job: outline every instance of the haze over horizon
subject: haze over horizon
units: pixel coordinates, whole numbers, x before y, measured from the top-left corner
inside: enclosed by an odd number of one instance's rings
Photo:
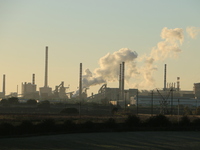
[[[196,0],[187,1],[185,0],[179,1],[153,0],[155,1],[123,0],[83,0],[46,0],[40,1],[10,0],[6,1],[0,0],[0,15],[2,22],[0,25],[0,47],[1,57],[0,86],[2,85],[3,74],[6,74],[6,93],[15,92],[19,84],[19,93],[21,93],[21,82],[31,82],[33,72],[36,76],[37,90],[44,85],[44,78],[45,46],[49,47],[49,76],[48,80],[49,86],[53,88],[64,80],[66,86],[70,85],[70,91],[76,91],[79,83],[79,63],[83,63],[83,86],[89,87],[88,96],[92,92],[97,93],[100,86],[106,82],[111,87],[118,87],[118,82],[119,64],[124,60],[126,65],[126,83],[125,88],[135,88],[144,89],[163,88],[164,64],[167,64],[167,82],[176,82],[176,78],[180,76],[180,86],[182,90],[192,90],[194,83],[200,82],[200,45],[200,21],[197,19],[200,18],[200,1]]]

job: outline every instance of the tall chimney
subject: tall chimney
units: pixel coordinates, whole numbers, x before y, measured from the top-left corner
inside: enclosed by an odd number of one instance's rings
[[[3,76],[3,91],[2,91],[4,96],[5,96],[5,92],[6,94],[5,89],[5,73]]]
[[[164,89],[162,90],[166,91],[166,75],[167,69],[167,65],[165,63],[164,74]]]
[[[46,50],[45,61],[45,80],[44,87],[47,87],[48,85],[48,46],[46,46]]]
[[[35,74],[33,74],[32,77],[32,84],[35,84]]]
[[[121,99],[121,91],[122,93],[121,88],[122,77],[121,79],[122,71],[122,64],[120,64],[119,78],[119,95],[118,99]]]
[[[177,77],[177,91],[180,91],[180,77]]]
[[[82,63],[80,63],[80,73],[79,86],[79,98],[81,101],[82,97]]]
[[[125,66],[125,62],[122,62],[122,75],[121,79],[122,77],[121,85],[122,95],[121,96],[124,101],[124,74]]]

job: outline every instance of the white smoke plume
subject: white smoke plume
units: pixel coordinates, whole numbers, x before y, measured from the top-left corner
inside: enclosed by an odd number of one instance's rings
[[[199,32],[200,34],[200,28],[196,27],[188,27],[187,26],[186,31],[191,38],[194,39],[195,39],[198,34]]]
[[[127,68],[127,71],[129,75],[127,75],[127,79],[137,72],[136,68],[136,64],[135,60],[137,57],[138,56],[136,52],[129,50],[131,49],[125,48],[123,48],[119,50],[111,54],[111,53],[106,54],[106,55],[99,59],[99,68],[96,68],[93,73],[88,69],[86,69],[83,76],[82,77],[82,88],[85,89],[95,85],[102,84],[108,82],[113,82],[118,81],[119,77],[119,67],[122,62],[125,62],[126,66],[131,66],[131,70],[130,68]],[[79,94],[79,91],[77,90],[74,95],[75,96]]]
[[[86,69],[83,78],[83,87],[89,87],[95,85],[104,83],[109,82],[113,82],[118,81],[119,77],[119,67],[120,63],[125,62],[126,65],[129,65],[133,67],[134,69],[130,70],[129,69],[129,74],[133,74],[135,67],[136,67],[135,62],[136,64],[135,60],[137,57],[137,53],[127,48],[123,48],[119,50],[111,54],[111,53],[106,54],[106,55],[99,59],[99,68],[96,69],[95,68],[93,76],[89,69]]]
[[[82,83],[83,88],[88,88],[91,86],[108,82],[114,82],[119,80],[119,65],[123,62],[125,62],[125,77],[126,85],[131,77],[132,78],[142,81],[140,83],[129,85],[129,86],[137,88],[153,88],[155,85],[155,81],[153,77],[153,73],[158,69],[154,63],[158,61],[163,61],[168,58],[176,58],[181,51],[180,47],[182,44],[184,40],[183,29],[179,28],[171,29],[166,28],[163,28],[161,34],[161,38],[164,40],[158,43],[157,42],[157,46],[153,47],[149,55],[145,55],[138,57],[137,53],[127,48],[123,48],[111,54],[111,53],[106,54],[106,55],[99,59],[99,68],[95,69],[93,73],[88,69],[86,69],[84,74],[83,77],[83,85]],[[137,67],[137,63],[143,63],[142,67]],[[78,90],[76,93],[78,94]]]
[[[141,83],[137,85],[133,85],[139,88],[151,88],[155,87],[155,81],[153,77],[153,74],[157,69],[156,65],[154,65],[155,62],[161,60],[163,61],[168,58],[176,58],[181,51],[180,46],[183,42],[184,40],[183,29],[178,28],[172,29],[167,29],[166,27],[164,28],[163,28],[161,33],[161,37],[164,41],[159,42],[156,47],[153,47],[149,56],[145,55],[142,56],[138,58],[138,60],[144,62],[144,64],[140,69],[139,67],[138,71],[143,78],[142,79]]]

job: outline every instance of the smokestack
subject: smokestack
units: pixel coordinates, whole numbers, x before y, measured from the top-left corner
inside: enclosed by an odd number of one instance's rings
[[[122,64],[120,64],[119,78],[119,97],[117,98],[121,99],[121,91],[122,93],[121,89],[121,85],[122,79],[121,81],[122,68]]]
[[[177,91],[180,91],[180,77],[177,77]]]
[[[164,89],[162,90],[166,91],[166,75],[167,69],[167,65],[165,63],[164,74]]]
[[[124,101],[124,74],[125,66],[125,62],[122,62],[122,75],[121,79],[122,77],[121,85],[122,95],[121,96]]]
[[[33,74],[32,77],[32,84],[35,84],[35,74]]]
[[[3,92],[2,90],[4,97],[5,95],[5,73],[3,76]]]
[[[46,46],[46,50],[45,61],[45,80],[44,87],[47,87],[48,85],[48,46]]]
[[[81,101],[82,97],[82,63],[80,63],[80,73],[79,86],[79,98]]]

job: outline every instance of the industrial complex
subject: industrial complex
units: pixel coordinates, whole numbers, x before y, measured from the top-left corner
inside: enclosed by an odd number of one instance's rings
[[[46,45],[45,54],[45,65],[44,86],[39,88],[37,91],[37,86],[35,82],[35,74],[32,75],[32,82],[22,82],[21,89],[21,94],[16,93],[12,93],[6,96],[6,74],[3,75],[3,85],[2,92],[0,92],[0,98],[2,99],[12,97],[17,97],[20,99],[28,100],[29,99],[36,99],[40,101],[45,100],[54,101],[58,100],[61,101],[66,102],[70,99],[75,99],[80,101],[89,102],[95,102],[99,103],[103,100],[114,105],[119,105],[123,106],[132,105],[151,105],[152,103],[155,105],[159,105],[163,107],[163,111],[167,105],[178,105],[179,102],[183,105],[198,105],[198,101],[200,98],[200,83],[194,83],[193,91],[185,91],[181,90],[180,85],[180,77],[177,77],[177,81],[172,83],[167,83],[167,66],[165,63],[164,70],[164,85],[162,89],[152,89],[151,91],[134,89],[124,89],[125,67],[125,62],[121,62],[119,65],[119,87],[111,88],[107,87],[107,84],[103,84],[97,93],[90,96],[87,95],[87,87],[85,90],[82,86],[82,63],[80,63],[80,71],[79,86],[78,95],[74,97],[72,96],[74,92],[66,91],[70,87],[65,87],[63,80],[59,85],[55,85],[55,90],[48,86],[48,48]]]

